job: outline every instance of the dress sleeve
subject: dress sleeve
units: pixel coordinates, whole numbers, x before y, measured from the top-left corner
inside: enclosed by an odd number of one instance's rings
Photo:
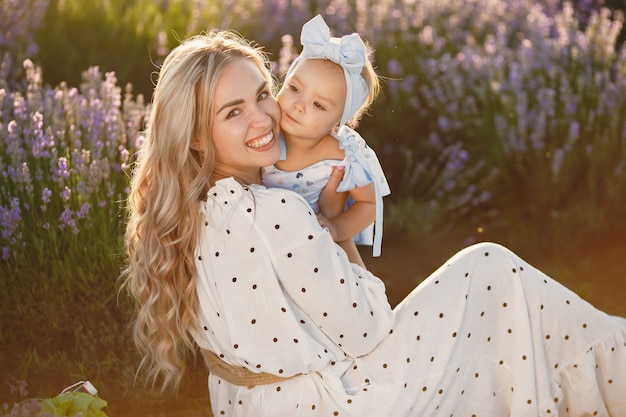
[[[381,197],[388,196],[391,192],[383,170],[375,152],[356,131],[344,125],[339,129],[338,133],[334,135],[345,155],[344,163],[346,167],[344,177],[337,189],[340,192],[347,191],[374,182],[377,190]]]
[[[393,315],[386,296],[384,284],[381,280],[357,265],[350,263],[344,251],[334,243],[328,231],[322,229],[306,201],[296,194],[288,191],[266,190],[273,195],[268,199],[257,198],[257,226],[271,250],[272,263],[278,280],[285,293],[315,324],[319,329],[348,355],[355,357],[368,353],[391,331],[393,324]]]
[[[345,157],[343,162],[345,166],[345,170],[343,179],[336,190],[340,192],[348,191],[357,187],[361,187],[373,182],[375,187],[376,209],[376,215],[374,227],[373,256],[380,256],[382,241],[383,219],[383,197],[389,195],[391,191],[380,163],[375,152],[370,148],[362,137],[354,130],[344,125],[339,130],[335,136],[338,141],[341,149],[344,150]]]

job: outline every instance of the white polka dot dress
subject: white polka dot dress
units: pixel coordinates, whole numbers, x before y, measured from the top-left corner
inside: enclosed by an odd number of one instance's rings
[[[219,355],[225,362],[259,372],[294,378],[250,389],[231,384],[213,375],[208,378],[213,412],[216,416],[549,416],[626,416],[626,320],[602,313],[501,246],[488,243],[474,245],[458,253],[421,284],[392,311],[385,296],[383,282],[352,263],[319,225],[307,202],[291,191],[242,186],[232,179],[224,179],[211,189],[201,207],[205,220],[196,258],[199,274],[198,286],[200,329],[192,330],[198,345]]]

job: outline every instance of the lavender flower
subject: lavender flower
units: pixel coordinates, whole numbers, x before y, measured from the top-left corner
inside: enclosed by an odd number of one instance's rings
[[[51,202],[52,192],[49,188],[45,187],[42,191],[42,197],[41,197],[43,204],[39,207],[41,207],[42,211],[46,211],[47,205]]]
[[[7,241],[13,243],[16,236],[16,231],[20,225],[22,219],[19,199],[16,197],[10,198],[9,206],[0,206],[0,224],[3,241]]]
[[[616,44],[624,19],[596,5],[585,10],[554,0],[535,2],[437,0],[382,2],[324,0],[318,3],[335,32],[356,29],[372,44],[377,66],[388,79],[382,110],[389,109],[393,127],[373,109],[373,124],[386,124],[368,137],[379,144],[384,158],[396,158],[406,162],[389,164],[393,180],[424,201],[424,210],[436,217],[433,206],[442,211],[481,204],[498,195],[489,191],[504,177],[522,178],[524,188],[540,190],[546,171],[557,182],[571,174],[571,170],[582,166],[597,170],[595,178],[606,172],[616,172],[613,182],[617,190],[626,183],[618,160],[607,155],[622,155],[626,126],[626,52]],[[126,173],[132,157],[140,150],[145,140],[142,134],[150,108],[141,95],[133,99],[131,86],[120,89],[115,73],[88,68],[79,89],[62,84],[54,89],[44,87],[40,69],[27,60],[23,67],[26,89],[16,92],[0,80],[0,146],[6,153],[0,157],[0,174],[11,192],[0,190],[0,206],[9,207],[10,198],[18,198],[22,209],[40,198],[46,215],[28,223],[69,230],[72,219],[81,229],[98,217],[110,218],[120,206],[107,202],[124,200],[127,186]],[[228,1],[237,13],[224,15],[224,23],[236,26],[242,18],[251,27],[263,21],[262,29],[253,37],[263,44],[281,39],[282,46],[275,70],[282,73],[293,58],[295,39],[302,22],[310,17],[309,3],[302,1]],[[190,27],[207,17],[197,2]],[[161,35],[161,49],[167,48],[165,36]],[[495,170],[511,175],[493,176]],[[31,194],[41,189],[41,196]]]
[[[56,162],[56,166],[52,166],[52,180],[60,185],[64,184],[64,180],[70,176],[69,165],[68,161],[66,157],[59,157]]]
[[[77,234],[78,232],[77,223],[73,213],[71,209],[66,205],[60,217],[58,226],[59,230],[63,231],[68,227],[72,233]]]
[[[66,186],[65,186],[63,190],[60,194],[60,196],[63,202],[66,203],[68,202],[71,196],[72,192],[70,188]]]
[[[33,136],[31,150],[33,156],[38,159],[51,157],[48,148],[54,145],[54,141],[52,137],[49,133],[44,132],[43,116],[40,112],[36,112],[32,117],[33,127]]]
[[[82,219],[86,218],[89,213],[91,207],[91,203],[85,202],[75,214],[77,219]]]
[[[20,130],[16,121],[11,119],[7,126],[6,147],[6,153],[9,159],[9,164],[18,164],[25,160],[26,155],[26,151],[22,147],[22,143],[20,137]]]

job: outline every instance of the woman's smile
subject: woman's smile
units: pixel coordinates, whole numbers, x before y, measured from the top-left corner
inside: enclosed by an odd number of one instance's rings
[[[273,132],[269,132],[268,134],[263,137],[259,139],[254,139],[250,141],[249,140],[245,145],[251,148],[262,150],[262,148],[266,147],[271,144],[274,140],[274,134]]]

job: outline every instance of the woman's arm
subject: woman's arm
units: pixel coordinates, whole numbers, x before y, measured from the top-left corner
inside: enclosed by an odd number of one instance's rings
[[[386,296],[384,283],[364,269],[349,262],[345,253],[333,242],[329,233],[320,226],[312,209],[302,197],[291,191],[258,187],[243,187],[233,180],[221,180],[208,194],[208,200],[200,205],[206,219],[196,256],[199,275],[198,294],[201,301],[203,330],[199,329],[214,350],[226,353],[232,363],[262,363],[264,371],[276,371],[279,367],[289,375],[318,367],[319,363],[336,354],[319,352],[331,343],[344,353],[354,357],[369,353],[393,328],[394,317]],[[280,352],[288,347],[288,352],[297,352],[286,359]],[[268,354],[272,359],[259,360],[261,354]]]
[[[367,271],[351,264],[343,251],[334,244],[329,233],[320,226],[307,203],[294,193],[288,192],[275,195],[291,196],[280,203],[280,226],[277,230],[273,222],[264,225],[265,221],[277,214],[276,207],[267,207],[257,198],[258,209],[256,219],[257,229],[265,236],[264,240],[272,245],[266,249],[271,253],[273,267],[282,288],[322,331],[347,353],[352,356],[359,356],[368,352],[386,336],[393,326],[393,315],[386,297],[384,283]],[[266,207],[270,212],[261,209]]]

